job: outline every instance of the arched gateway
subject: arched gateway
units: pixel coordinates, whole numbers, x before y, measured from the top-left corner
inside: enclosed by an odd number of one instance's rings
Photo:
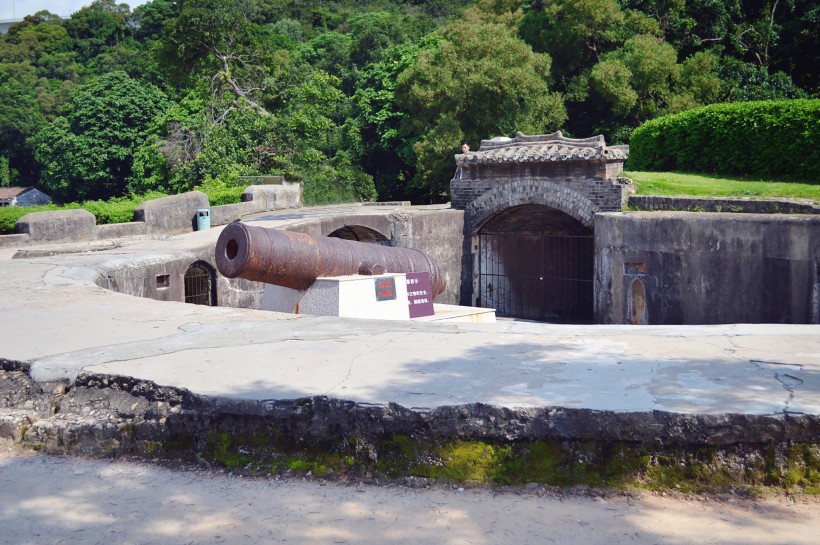
[[[497,138],[482,141],[479,151],[455,155],[458,177],[451,181],[452,207],[465,210],[465,234],[471,237],[471,264],[472,284],[470,304],[496,309],[498,315],[555,322],[592,323],[594,315],[593,272],[594,268],[594,214],[601,211],[620,211],[626,203],[630,187],[627,180],[617,177],[628,155],[627,146],[607,147],[602,136],[585,139],[569,139],[558,132],[550,135],[526,136],[520,133],[514,138]]]

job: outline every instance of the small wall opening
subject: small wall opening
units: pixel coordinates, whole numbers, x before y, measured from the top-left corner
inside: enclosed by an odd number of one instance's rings
[[[184,276],[184,302],[194,304],[212,306],[216,306],[215,287],[215,273],[212,267],[204,262],[196,262],[189,267]]]

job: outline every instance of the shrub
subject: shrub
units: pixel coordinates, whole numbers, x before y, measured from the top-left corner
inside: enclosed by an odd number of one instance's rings
[[[20,218],[29,213],[60,209],[57,205],[51,204],[45,205],[28,207],[14,206],[0,207],[0,234],[11,234],[15,232],[15,224]]]
[[[820,99],[801,99],[786,101],[767,101],[717,104],[651,120],[636,128],[630,140],[630,155],[628,166],[629,170],[677,171],[742,175],[789,176],[812,180],[820,180]]]
[[[238,203],[241,201],[241,196],[247,186],[243,185],[230,185],[220,179],[213,179],[209,173],[205,178],[201,185],[194,188],[207,194],[210,206],[215,206]]]

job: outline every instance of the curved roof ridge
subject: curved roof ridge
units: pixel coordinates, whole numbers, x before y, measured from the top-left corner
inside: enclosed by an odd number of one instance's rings
[[[497,137],[487,140],[482,140],[478,151],[471,151],[466,154],[456,154],[455,158],[457,165],[500,163],[527,163],[551,161],[612,161],[628,159],[629,147],[624,145],[607,146],[603,135],[578,139],[565,137],[560,130],[550,134],[538,135],[528,135],[518,132],[514,138],[506,137]]]

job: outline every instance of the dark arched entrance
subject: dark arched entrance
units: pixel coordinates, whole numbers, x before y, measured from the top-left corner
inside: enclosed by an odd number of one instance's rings
[[[184,290],[185,302],[195,304],[211,306],[216,306],[215,287],[214,282],[215,274],[214,269],[208,264],[202,261],[199,261],[192,264],[185,273],[184,278]]]
[[[478,274],[475,289],[477,306],[496,309],[497,316],[563,323],[593,323],[593,283],[594,239],[592,230],[568,214],[547,206],[528,204],[507,209],[490,218],[478,231]]]

